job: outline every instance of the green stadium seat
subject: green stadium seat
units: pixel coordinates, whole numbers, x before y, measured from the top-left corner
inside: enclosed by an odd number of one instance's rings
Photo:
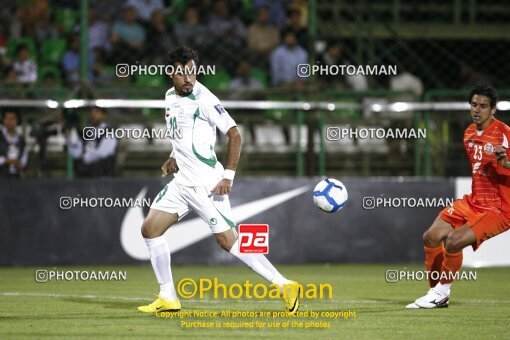
[[[170,12],[167,16],[167,23],[172,24],[176,22],[180,19],[180,15],[185,11],[188,6],[188,0],[174,0],[170,2],[172,3]]]
[[[49,74],[53,75],[57,84],[61,84],[61,72],[59,68],[55,66],[51,65],[48,65],[38,68],[38,80],[41,84],[44,79],[45,76]]]
[[[26,37],[27,38],[13,38],[9,39],[8,44],[8,54],[9,58],[14,59],[15,59],[15,55],[17,46],[21,44],[25,44],[28,46],[30,53],[30,57],[34,60],[38,59],[37,58],[37,53],[36,51],[34,39]]]
[[[264,69],[255,67],[251,69],[251,77],[252,77],[256,79],[265,87],[267,87],[268,83],[268,77],[267,73]]]
[[[227,71],[223,70],[217,70],[216,74],[212,75],[203,75],[200,81],[203,84],[210,89],[227,89],[231,80],[231,78]]]
[[[68,8],[57,7],[55,10],[55,22],[59,23],[63,28],[64,32],[70,32],[74,26],[75,26],[78,21],[78,13],[76,10]]]
[[[241,0],[241,14],[244,20],[252,21],[255,13],[254,8],[253,0]]]
[[[103,69],[103,73],[112,77],[116,77],[116,70],[115,66],[104,66]]]
[[[341,110],[335,111],[338,115],[351,119],[359,119],[362,117],[362,113],[360,110],[356,109],[343,109]],[[341,98],[341,99],[337,101],[350,104],[355,104],[355,105],[360,102],[359,101],[355,99]]]
[[[263,111],[265,117],[275,121],[281,122],[285,117],[289,115],[290,110],[278,109],[267,109]],[[274,94],[270,96],[269,100],[272,101],[285,101],[289,99],[287,97],[278,94]]]
[[[155,87],[160,87],[165,85],[165,79],[163,75],[138,75],[136,78],[135,83],[138,85],[148,86]]]
[[[41,51],[41,58],[44,63],[56,65],[60,63],[64,54],[66,50],[66,39],[49,39],[42,42]]]

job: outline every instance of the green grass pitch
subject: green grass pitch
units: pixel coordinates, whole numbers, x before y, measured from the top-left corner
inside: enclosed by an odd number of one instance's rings
[[[405,305],[426,292],[427,286],[425,281],[385,282],[385,270],[393,269],[423,270],[422,266],[385,265],[301,265],[277,266],[285,276],[303,283],[330,283],[333,287],[333,298],[321,300],[302,300],[300,311],[356,311],[356,317],[329,319],[320,318],[315,321],[329,322],[330,328],[301,328],[297,326],[282,329],[284,322],[309,322],[311,318],[267,317],[230,319],[225,317],[210,318],[188,317],[181,319],[167,319],[140,313],[135,309],[138,305],[151,302],[158,288],[150,266],[59,266],[56,270],[121,270],[127,272],[127,281],[53,281],[42,283],[35,283],[35,269],[53,269],[53,267],[27,268],[0,268],[0,338],[44,338],[51,337],[74,338],[79,337],[136,338],[175,337],[198,338],[287,338],[291,339],[317,337],[328,338],[384,339],[407,338],[430,338],[431,334],[449,339],[470,338],[508,338],[508,317],[510,313],[510,298],[508,290],[510,272],[509,268],[477,269],[477,281],[459,281],[454,284],[449,308],[433,310],[405,310]],[[214,299],[210,296],[203,299],[181,299],[183,311],[240,311],[275,312],[283,310],[281,300]],[[224,284],[243,283],[246,279],[255,284],[264,282],[244,266],[174,266],[173,273],[175,281],[188,277],[196,279],[217,277]],[[182,327],[181,321],[213,321],[221,327],[211,329]],[[230,329],[222,326],[226,322],[247,322],[256,321],[265,322],[264,327]],[[281,328],[268,328],[269,323],[279,324]]]

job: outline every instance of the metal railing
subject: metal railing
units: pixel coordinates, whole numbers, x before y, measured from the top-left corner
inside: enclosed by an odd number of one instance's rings
[[[414,174],[422,176],[438,175],[437,171],[432,171],[431,160],[433,152],[431,144],[438,145],[437,139],[441,140],[443,145],[449,142],[449,132],[448,119],[439,119],[439,123],[432,126],[431,121],[438,118],[438,113],[449,114],[461,111],[467,112],[469,108],[467,101],[446,101],[445,98],[458,98],[466,96],[467,90],[432,90],[427,92],[423,102],[373,102],[369,103],[333,101],[311,101],[307,100],[291,101],[278,101],[262,100],[258,101],[230,100],[221,101],[228,110],[251,110],[263,112],[269,110],[280,110],[290,116],[289,120],[297,127],[297,142],[294,146],[295,158],[295,175],[302,177],[305,173],[305,151],[315,154],[318,163],[317,172],[321,176],[326,175],[327,171],[326,157],[327,153],[325,142],[324,128],[327,124],[352,123],[365,123],[376,120],[387,114],[407,112],[411,113],[413,127],[417,129],[423,128],[431,132],[430,138],[414,140]],[[0,108],[7,107],[50,109],[80,109],[95,106],[118,109],[165,109],[165,100],[121,99],[69,99],[65,100],[43,99],[0,99]],[[307,150],[303,149],[301,131],[303,124],[319,133],[318,150],[313,138],[308,138]],[[498,111],[510,111],[510,102],[503,100],[498,103]],[[500,95],[504,97],[510,95],[510,90],[499,90]],[[356,112],[357,118],[350,119],[345,112]],[[68,177],[71,177],[71,163],[68,161]],[[385,91],[375,91],[377,95],[382,95]],[[444,99],[440,101],[433,100],[439,98]],[[392,92],[386,90],[386,95]],[[366,117],[367,113],[373,117]]]

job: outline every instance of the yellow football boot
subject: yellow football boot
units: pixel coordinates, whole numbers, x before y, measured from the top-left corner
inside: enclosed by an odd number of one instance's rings
[[[297,282],[293,281],[289,281],[291,282],[283,285],[283,289],[281,297],[283,301],[285,308],[290,315],[294,315],[298,311],[300,304],[301,285]]]
[[[179,300],[169,301],[164,299],[158,295],[158,298],[152,303],[148,305],[143,306],[139,306],[138,309],[140,312],[149,313],[163,312],[166,311],[172,312],[176,312],[180,311],[181,307],[180,301]]]

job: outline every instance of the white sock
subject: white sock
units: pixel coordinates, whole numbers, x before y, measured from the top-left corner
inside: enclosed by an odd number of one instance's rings
[[[264,278],[268,281],[274,284],[278,284],[282,289],[284,284],[290,283],[290,281],[283,277],[273,265],[269,261],[264,255],[260,254],[240,254],[238,247],[238,241],[237,239],[229,252],[243,262],[255,272]]]
[[[436,289],[441,293],[446,295],[450,295],[450,293],[451,283],[447,284],[444,284],[438,283],[435,288]]]
[[[144,239],[148,247],[150,255],[151,263],[161,290],[159,294],[165,300],[173,301],[178,299],[173,282],[173,280],[170,266],[171,262],[169,247],[164,236],[160,236],[152,239]]]

